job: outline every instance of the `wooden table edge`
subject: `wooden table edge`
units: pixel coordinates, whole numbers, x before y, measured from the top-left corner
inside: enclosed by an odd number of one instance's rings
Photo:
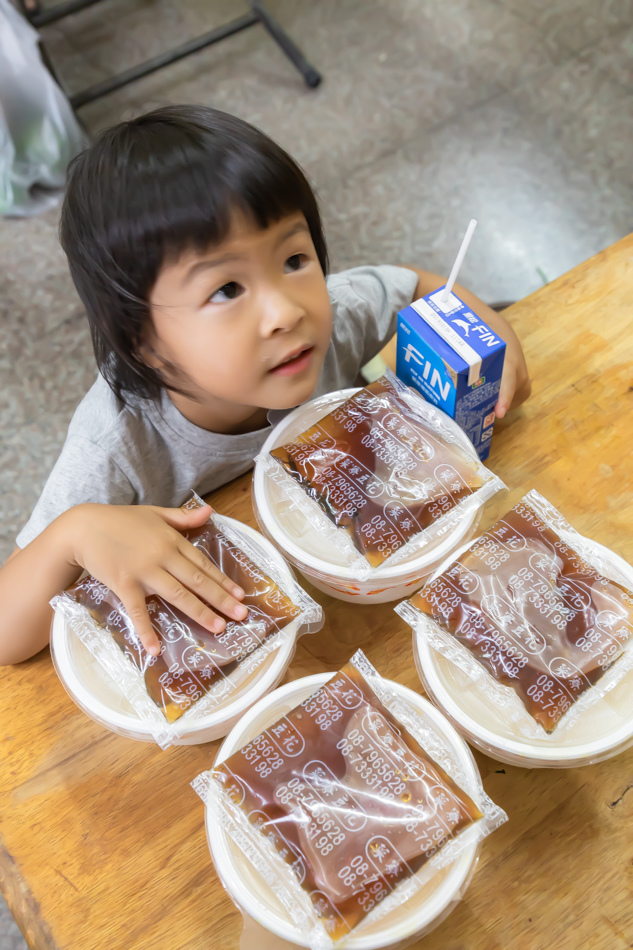
[[[50,930],[41,912],[40,906],[23,877],[17,863],[5,846],[0,835],[0,892],[16,922],[28,946],[40,950],[59,950]]]

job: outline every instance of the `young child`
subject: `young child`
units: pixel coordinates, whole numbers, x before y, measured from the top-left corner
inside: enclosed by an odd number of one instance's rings
[[[225,626],[216,610],[239,621],[245,615],[241,592],[178,532],[206,522],[210,508],[184,512],[178,508],[193,488],[203,495],[248,470],[278,416],[314,396],[356,383],[360,369],[394,335],[397,310],[442,285],[441,277],[413,268],[368,265],[327,277],[327,253],[316,199],[300,168],[276,143],[243,121],[209,108],[187,106],[161,109],[107,131],[71,165],[61,222],[61,239],[76,287],[87,311],[100,375],[73,416],[64,447],[31,517],[17,539],[18,548],[0,571],[0,664],[14,664],[34,654],[49,641],[50,599],[86,570],[118,593],[148,651],[160,650],[145,607],[145,597],[155,592],[213,632]],[[505,320],[460,286],[455,290],[508,343],[497,412],[498,417],[529,396],[529,380],[519,341]]]

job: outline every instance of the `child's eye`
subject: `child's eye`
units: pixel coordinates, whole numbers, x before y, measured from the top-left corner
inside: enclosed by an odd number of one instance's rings
[[[305,264],[307,260],[307,256],[304,254],[295,254],[288,258],[285,263],[285,268],[286,272],[293,272],[302,268]]]
[[[209,298],[210,302],[218,303],[219,302],[225,302],[228,300],[233,300],[241,294],[243,289],[237,282],[232,281],[225,284],[221,287]]]

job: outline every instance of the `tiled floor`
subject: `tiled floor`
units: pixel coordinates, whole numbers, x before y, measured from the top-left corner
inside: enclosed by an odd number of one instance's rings
[[[633,224],[633,4],[628,0],[305,0],[268,0],[269,7],[326,77],[319,90],[309,91],[262,28],[251,29],[80,111],[91,132],[162,103],[202,102],[237,113],[271,133],[301,161],[317,185],[325,215],[334,270],[361,262],[409,262],[445,273],[470,216],[480,223],[460,279],[488,301],[520,298],[624,235]],[[38,218],[0,222],[0,497],[1,501],[0,556],[8,554],[58,452],[73,408],[95,376],[88,333],[56,239],[56,211]],[[42,31],[48,50],[69,90],[74,91],[238,15],[247,4],[233,0],[110,0]],[[0,950],[18,947],[0,915]]]
[[[0,896],[0,950],[25,950],[26,945],[15,922],[8,909]]]

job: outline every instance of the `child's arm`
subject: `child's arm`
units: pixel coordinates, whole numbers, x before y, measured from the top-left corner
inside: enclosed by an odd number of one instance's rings
[[[501,419],[510,408],[514,408],[524,402],[531,395],[531,384],[525,359],[519,339],[508,322],[473,294],[456,283],[453,292],[461,299],[506,342],[506,352],[499,396],[495,409],[496,416]],[[414,300],[427,295],[445,284],[446,280],[438,275],[406,265],[418,275],[418,283]]]
[[[159,595],[212,632],[219,632],[226,624],[206,603],[236,620],[243,620],[247,610],[237,599],[244,593],[178,532],[203,525],[210,515],[209,507],[187,510],[141,506],[116,506],[96,504],[82,504],[70,509],[56,519],[24,549],[15,551],[0,571],[0,665],[17,663],[35,654],[48,643],[51,619],[50,599],[76,580],[84,569],[114,591],[122,601],[144,646],[152,653],[159,653],[159,643],[147,613],[145,598],[151,594]]]

